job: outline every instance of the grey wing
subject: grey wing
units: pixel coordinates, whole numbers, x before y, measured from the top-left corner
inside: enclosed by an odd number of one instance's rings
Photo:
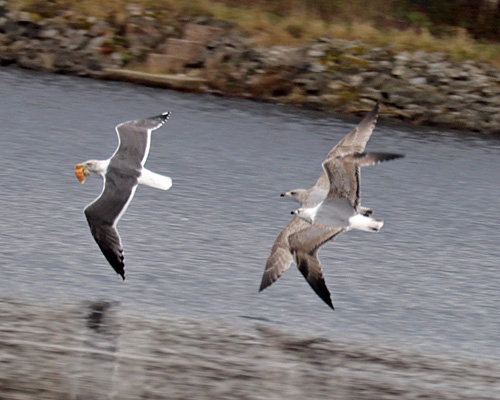
[[[376,124],[379,113],[379,106],[377,102],[375,107],[370,111],[360,123],[335,146],[332,149],[327,155],[325,160],[344,156],[348,154],[363,152]],[[329,178],[324,168],[314,187],[328,191],[329,185]]]
[[[343,229],[332,229],[318,224],[314,224],[305,229],[300,231],[290,236],[289,240],[290,246],[294,256],[294,260],[298,268],[311,287],[322,300],[333,309],[334,309],[331,299],[330,293],[326,285],[323,275],[321,265],[318,258],[318,252],[321,246],[327,242],[334,239],[338,235],[344,231]]]
[[[378,103],[376,105],[351,132],[344,137],[327,155],[326,159],[333,157],[342,156],[348,154],[363,152],[370,137],[375,127],[379,114],[379,107]]]
[[[115,129],[119,130],[123,127],[129,127],[134,129],[138,132],[140,131],[144,132],[149,131],[153,131],[159,128],[168,120],[170,116],[170,112],[167,111],[160,115],[155,116],[143,119],[135,120],[128,121],[118,125]]]
[[[167,122],[170,117],[170,112],[166,111],[160,115],[155,116],[140,120],[132,121],[136,126],[152,131],[157,129]]]
[[[357,208],[360,202],[360,168],[358,164],[350,161],[339,158],[335,158],[324,161],[323,168],[329,180],[329,191],[326,198],[342,198],[347,200],[352,207]]]
[[[168,120],[170,113],[166,111],[164,114],[146,119],[129,121],[118,125],[116,129],[119,139],[119,145],[112,158],[112,162],[126,160],[126,165],[130,167],[139,168],[143,166],[149,153],[151,132],[160,127]]]
[[[344,231],[344,229],[338,228],[333,228],[315,223],[312,225],[306,222],[307,227],[289,235],[288,242],[291,251],[295,252],[299,251],[311,254],[319,249],[322,245],[331,240]]]
[[[354,164],[359,167],[369,166],[378,164],[382,162],[393,160],[399,158],[404,157],[404,154],[381,152],[365,152],[361,153],[355,153],[347,155],[341,158],[342,162],[349,162]]]
[[[282,231],[277,237],[272,248],[267,260],[265,270],[263,274],[259,291],[261,291],[269,286],[273,283],[289,268],[293,261],[293,258],[288,241],[289,236],[303,229],[307,228],[310,224],[303,220],[297,217],[295,217]]]
[[[100,196],[93,202],[85,208],[84,212],[90,227],[92,235],[99,246],[102,252],[115,271],[125,279],[123,248],[121,242],[118,232],[115,227],[121,216],[123,215],[134,195],[137,183],[135,178],[123,178],[112,170],[108,171],[104,183],[104,189]]]
[[[360,190],[360,168],[366,166],[374,165],[386,161],[390,161],[404,156],[400,154],[380,152],[370,152],[366,153],[355,153],[340,157],[333,158],[326,160],[323,164],[323,168],[329,180],[329,190],[326,198],[343,198],[347,199],[351,206],[358,209],[361,195]]]
[[[295,259],[298,268],[313,290],[328,306],[334,309],[330,293],[326,285],[319,260],[317,256],[317,252],[311,254],[300,252],[295,252]]]
[[[107,260],[116,272],[125,280],[125,270],[123,248],[120,237],[117,230],[113,225],[99,217],[99,213],[94,213],[92,207],[87,207],[85,210],[85,214],[90,227],[91,232],[96,242]]]

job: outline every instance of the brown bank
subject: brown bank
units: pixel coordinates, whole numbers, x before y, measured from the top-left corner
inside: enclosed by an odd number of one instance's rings
[[[248,38],[229,23],[197,18],[186,18],[166,23],[136,7],[130,7],[120,22],[81,15],[71,11],[63,12],[49,18],[22,12],[9,12],[7,2],[0,0],[0,66],[15,65],[25,68],[106,79],[116,79],[180,90],[207,92],[287,104],[327,111],[351,113],[371,108],[376,100],[383,104],[382,115],[414,123],[457,128],[477,132],[500,133],[500,70],[492,65],[471,61],[454,62],[443,53],[395,53],[390,47],[370,48],[366,44],[325,37],[301,47],[255,47]]]

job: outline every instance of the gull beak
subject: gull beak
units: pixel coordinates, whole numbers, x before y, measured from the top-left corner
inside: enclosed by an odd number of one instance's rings
[[[87,166],[83,164],[77,164],[75,167],[75,174],[77,178],[82,184],[85,183],[85,176],[89,176],[91,174],[90,173]]]

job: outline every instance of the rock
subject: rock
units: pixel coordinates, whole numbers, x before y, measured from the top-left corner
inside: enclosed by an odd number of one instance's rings
[[[496,131],[500,130],[500,111],[499,113],[498,111],[493,114],[490,115],[490,121],[493,126],[495,126],[496,130]]]
[[[87,50],[93,53],[101,53],[101,49],[103,48],[105,43],[108,43],[110,39],[108,37],[104,36],[98,36],[88,41],[87,46],[86,45]]]
[[[131,3],[119,19],[111,20],[85,16],[74,11],[59,13],[51,12],[52,17],[39,20],[39,15],[9,12],[5,1],[0,0],[0,65],[16,64],[25,68],[47,70],[62,73],[97,76],[103,68],[135,63],[135,67],[156,69],[165,73],[165,65],[172,62],[179,63],[178,71],[206,80],[205,90],[239,96],[298,104],[317,109],[344,111],[354,111],[376,100],[384,102],[386,112],[395,117],[423,123],[457,126],[476,130],[499,131],[500,85],[500,70],[494,66],[470,60],[455,62],[442,52],[431,53],[422,51],[396,53],[392,47],[370,47],[361,42],[335,39],[325,37],[298,47],[281,46],[255,47],[245,35],[229,24],[202,17],[197,18],[185,17],[160,21],[161,12],[148,10],[146,3],[137,5]]]
[[[77,51],[85,48],[90,40],[86,35],[86,31],[70,31],[65,38],[61,40],[61,47],[66,48],[73,51]]]
[[[56,39],[60,37],[60,34],[58,30],[54,28],[50,27],[48,27],[46,28],[41,30],[40,34],[39,32],[39,37],[43,39]]]
[[[1,0],[0,3],[0,18],[4,17],[8,12],[7,7],[6,9],[7,3],[7,2],[3,0]]]
[[[350,85],[355,87],[360,86],[363,82],[363,77],[360,75],[353,75],[349,77],[349,83]]]
[[[323,65],[319,64],[313,64],[309,69],[310,71],[314,73],[318,73],[323,72],[327,70],[327,67]]]
[[[327,84],[327,87],[334,92],[342,89],[345,88],[346,84],[343,81],[339,80],[333,80]]]
[[[305,78],[294,79],[293,83],[298,86],[302,88],[305,93],[314,94],[314,93],[318,93],[320,89],[320,85],[318,82],[311,79]]]
[[[394,58],[397,65],[404,65],[409,63],[411,59],[409,54],[405,52],[402,53],[398,54],[394,57]]]
[[[419,85],[426,84],[427,82],[427,78],[423,77],[415,77],[417,78],[413,78],[409,79],[409,83],[413,85]]]
[[[87,33],[89,37],[110,36],[114,35],[113,34],[113,29],[107,22],[103,20],[99,20],[95,21],[91,18],[88,23],[90,24],[90,28]]]
[[[402,65],[396,65],[392,70],[391,72],[393,76],[399,77],[404,79],[410,73],[409,69]]]
[[[127,21],[125,27],[125,35],[132,52],[136,52],[142,49],[151,49],[155,48],[159,45],[163,38],[158,21],[157,21],[150,17],[134,16]]]
[[[307,56],[313,58],[320,58],[324,56],[325,55],[325,51],[323,50],[313,49],[311,49],[307,51]]]

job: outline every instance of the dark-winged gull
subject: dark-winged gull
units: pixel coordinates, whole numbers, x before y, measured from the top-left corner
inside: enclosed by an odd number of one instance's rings
[[[282,194],[299,202],[304,210],[316,207],[328,197],[338,196],[341,203],[346,202],[352,206],[344,204],[338,206],[348,214],[355,208],[356,213],[367,218],[374,212],[370,209],[360,207],[360,166],[371,165],[375,163],[400,157],[400,155],[385,153],[362,153],[373,131],[378,115],[378,105],[364,118],[358,126],[347,135],[328,153],[325,163],[329,160],[337,160],[328,171],[323,165],[322,175],[311,189],[298,189]],[[315,214],[307,221],[297,216],[290,222],[276,238],[267,261],[259,290],[261,291],[276,281],[290,266],[294,262],[312,288],[323,301],[333,309],[330,293],[326,285],[318,257],[318,252],[322,245],[333,239],[346,230],[346,226],[335,226],[322,224],[312,219],[317,218],[326,223],[322,212],[320,218]],[[330,184],[332,178],[335,184]]]
[[[85,207],[84,212],[94,238],[108,262],[121,277],[125,280],[125,270],[123,248],[116,225],[127,209],[135,193],[138,184],[142,184],[167,191],[173,185],[170,177],[160,175],[144,168],[150,149],[151,133],[162,126],[169,118],[171,112],[166,112],[161,115],[145,119],[129,121],[117,125],[115,129],[118,136],[118,147],[109,160],[89,160],[76,166],[75,172],[80,182],[84,183],[86,176],[93,172],[103,177],[103,189],[99,197]]]

